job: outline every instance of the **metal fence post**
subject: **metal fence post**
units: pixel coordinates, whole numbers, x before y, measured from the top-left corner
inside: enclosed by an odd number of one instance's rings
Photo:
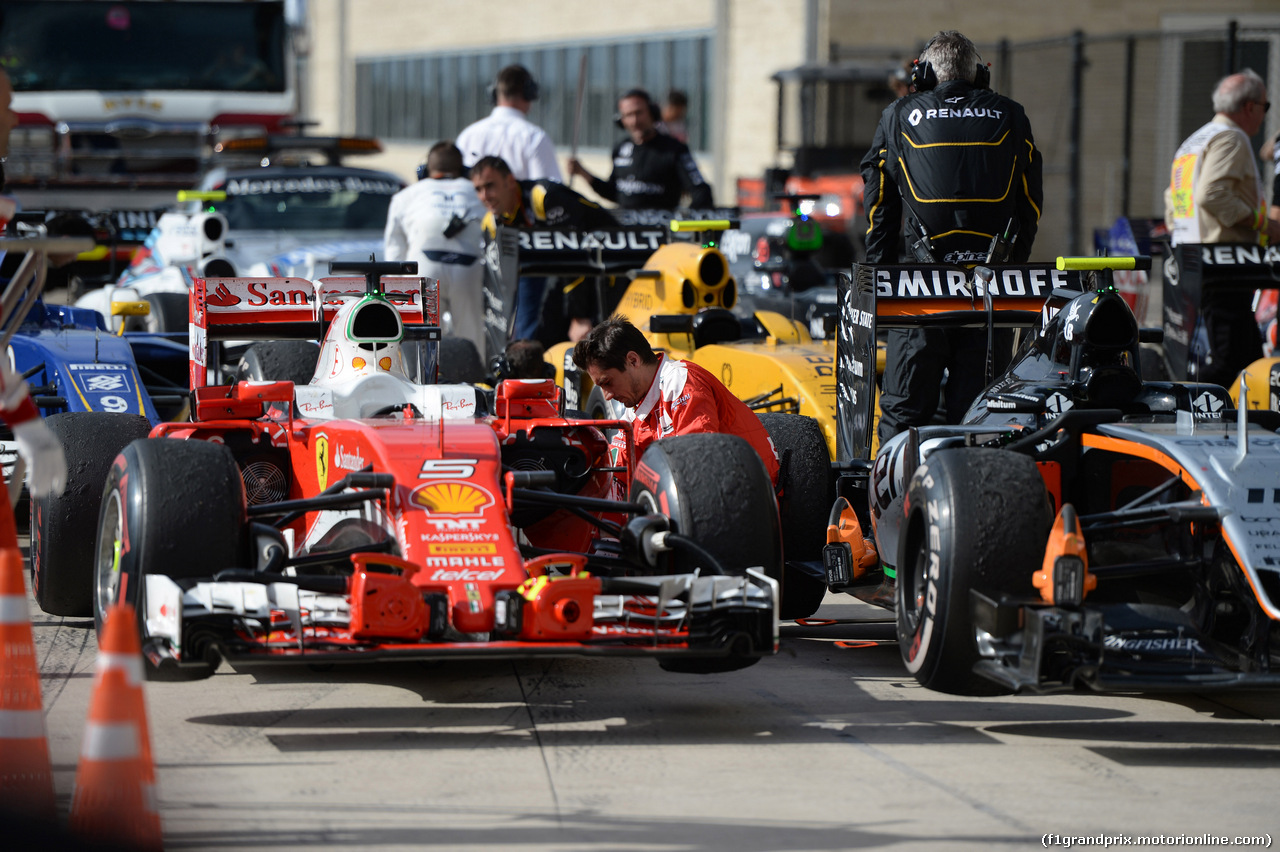
[[[1124,115],[1122,145],[1121,204],[1120,208],[1121,216],[1130,218],[1132,151],[1136,39],[1131,35],[1125,39],[1125,50]]]
[[[1224,77],[1236,73],[1238,69],[1238,22],[1234,19],[1228,22],[1224,58]]]
[[[1081,240],[1081,177],[1080,160],[1082,137],[1082,99],[1083,75],[1085,64],[1083,31],[1077,30],[1071,35],[1072,57],[1072,76],[1070,104],[1068,159],[1068,246],[1073,253],[1083,252],[1083,244]]]

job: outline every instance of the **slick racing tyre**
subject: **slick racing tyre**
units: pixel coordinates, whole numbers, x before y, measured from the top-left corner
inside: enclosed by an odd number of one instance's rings
[[[150,573],[164,574],[176,580],[209,577],[224,569],[246,567],[250,560],[244,493],[240,473],[231,452],[224,445],[204,441],[160,438],[134,441],[121,452],[111,466],[102,498],[94,565],[94,606],[96,626],[101,637],[106,612],[114,603],[127,602],[135,608],[142,628],[146,619],[145,578]],[[184,665],[157,668],[147,663],[148,675],[154,679],[198,679],[210,676],[218,666],[217,650],[211,646],[199,647],[190,636],[184,636]],[[148,637],[144,628],[140,632],[144,647]]]
[[[144,297],[150,306],[150,313],[142,319],[145,330],[151,332],[187,332],[189,325],[189,298],[186,294],[164,292],[149,294]]]
[[[104,483],[113,460],[122,449],[136,438],[145,438],[150,428],[146,419],[140,416],[102,412],[75,412],[52,415],[45,422],[63,447],[68,469],[67,484],[62,494],[32,499],[30,512],[31,570],[34,597],[43,611],[52,615],[83,617],[93,615],[94,563],[94,539]]]
[[[318,345],[309,341],[284,340],[253,343],[241,357],[236,372],[236,381],[291,381],[296,385],[308,385],[315,373],[320,350]]]
[[[779,458],[780,473],[778,505],[785,562],[821,562],[830,507],[834,501],[829,451],[817,421],[812,418],[792,414],[766,413],[758,416],[769,434]],[[825,580],[784,563],[781,611],[780,616],[783,620],[809,617],[820,607],[827,590]]]
[[[978,657],[971,612],[970,589],[992,595],[1031,596],[1033,572],[1041,566],[1052,518],[1043,483],[1033,460],[1018,453],[991,449],[958,449],[937,451],[918,467],[910,482],[906,504],[909,508],[899,543],[896,612],[897,632],[901,655],[909,672],[926,688],[957,694],[993,694],[999,687],[972,672]]]
[[[749,567],[761,567],[768,576],[781,580],[781,544],[775,499],[767,470],[752,446],[738,436],[719,434],[694,434],[658,440],[647,450],[639,462],[631,489],[631,502],[642,503],[671,518],[673,531],[695,542],[718,563],[714,567],[697,554],[680,549],[672,554],[671,571],[690,572],[699,567],[705,573],[723,569],[726,573],[741,574]],[[707,673],[730,671],[752,665],[759,659],[754,655],[734,655],[718,657],[673,657],[660,660],[660,667],[672,672]]]
[[[438,370],[439,382],[443,384],[475,384],[487,382],[487,372],[481,355],[474,343],[467,338],[446,337],[439,342],[439,366]]]
[[[693,434],[662,439],[652,444],[638,463],[631,489],[631,501],[651,506],[653,511],[669,516],[674,532],[695,541],[719,563],[714,567],[687,551],[673,554],[673,571],[688,572],[698,568],[713,572],[722,567],[725,573],[740,574],[748,567],[761,566],[770,577],[780,578],[781,543],[772,484],[763,463],[750,444],[737,436],[722,434]]]

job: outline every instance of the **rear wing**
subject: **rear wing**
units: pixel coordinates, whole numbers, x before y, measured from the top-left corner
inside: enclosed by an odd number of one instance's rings
[[[1191,341],[1201,320],[1201,302],[1206,292],[1235,292],[1280,288],[1280,247],[1233,243],[1209,244],[1184,243],[1171,247],[1163,269],[1163,354],[1170,379],[1177,381],[1188,379],[1192,356]]]
[[[521,229],[499,226],[494,236],[486,240],[484,280],[485,319],[488,359],[503,354],[514,326],[516,288],[521,277],[544,276],[578,277],[604,275],[618,275],[641,268],[658,247],[672,239],[669,223],[658,226],[619,227],[608,229],[570,230],[549,228]]]
[[[314,282],[300,278],[195,278],[190,295],[190,377],[192,389],[208,385],[211,345],[223,340],[322,340],[338,308],[348,299],[365,295],[370,288],[367,277],[325,277]],[[439,316],[438,283],[435,279],[383,274],[376,279],[378,288],[396,308],[404,324],[434,331],[438,339]]]
[[[986,286],[972,268],[942,264],[888,265],[853,264],[851,277],[841,276],[838,287],[839,323],[836,362],[837,396],[837,451],[839,460],[869,459],[876,399],[876,337],[878,328],[935,325],[954,327],[985,327],[989,320],[995,327],[1022,327],[1038,322],[1047,299],[1056,291],[1083,292],[1085,270],[1060,268],[1060,264],[1030,263],[987,267],[993,274]]]

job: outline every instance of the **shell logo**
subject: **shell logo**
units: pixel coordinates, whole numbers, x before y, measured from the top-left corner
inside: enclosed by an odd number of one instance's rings
[[[415,488],[411,498],[412,505],[422,508],[435,515],[480,515],[483,510],[494,504],[493,496],[485,489],[463,482],[437,482]]]
[[[378,363],[380,368],[384,371],[390,371],[392,365],[392,361],[390,357],[385,356],[380,359]]]
[[[355,357],[352,361],[352,367],[357,370],[363,369],[366,365],[366,361],[361,357]]]

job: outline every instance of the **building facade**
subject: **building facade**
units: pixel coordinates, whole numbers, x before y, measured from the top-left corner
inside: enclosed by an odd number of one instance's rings
[[[1207,93],[1228,66],[1254,68],[1280,94],[1280,2],[1270,0],[1131,0],[1125,3],[1065,0],[1052,4],[960,4],[950,0],[917,0],[904,16],[902,4],[879,0],[657,0],[628,4],[564,0],[496,0],[481,7],[441,0],[310,0],[303,112],[326,132],[365,133],[381,137],[387,151],[370,163],[410,177],[428,148],[489,111],[487,87],[501,66],[518,61],[532,69],[541,87],[531,117],[555,138],[563,162],[574,147],[589,169],[607,174],[609,149],[622,134],[613,123],[616,96],[639,85],[661,100],[672,87],[688,93],[690,141],[721,204],[734,204],[736,179],[759,177],[766,168],[792,166],[799,138],[844,148],[822,168],[835,168],[868,140],[888,90],[844,88],[842,83],[796,88],[774,75],[803,68],[849,68],[874,77],[912,57],[938,29],[959,29],[975,41],[992,68],[994,87],[1025,104],[1046,160],[1046,207],[1035,257],[1092,250],[1086,235],[1120,215],[1157,216],[1171,156],[1180,140],[1212,115]],[[1278,110],[1257,141],[1280,127]],[[580,76],[583,86],[581,114],[575,108]]]

